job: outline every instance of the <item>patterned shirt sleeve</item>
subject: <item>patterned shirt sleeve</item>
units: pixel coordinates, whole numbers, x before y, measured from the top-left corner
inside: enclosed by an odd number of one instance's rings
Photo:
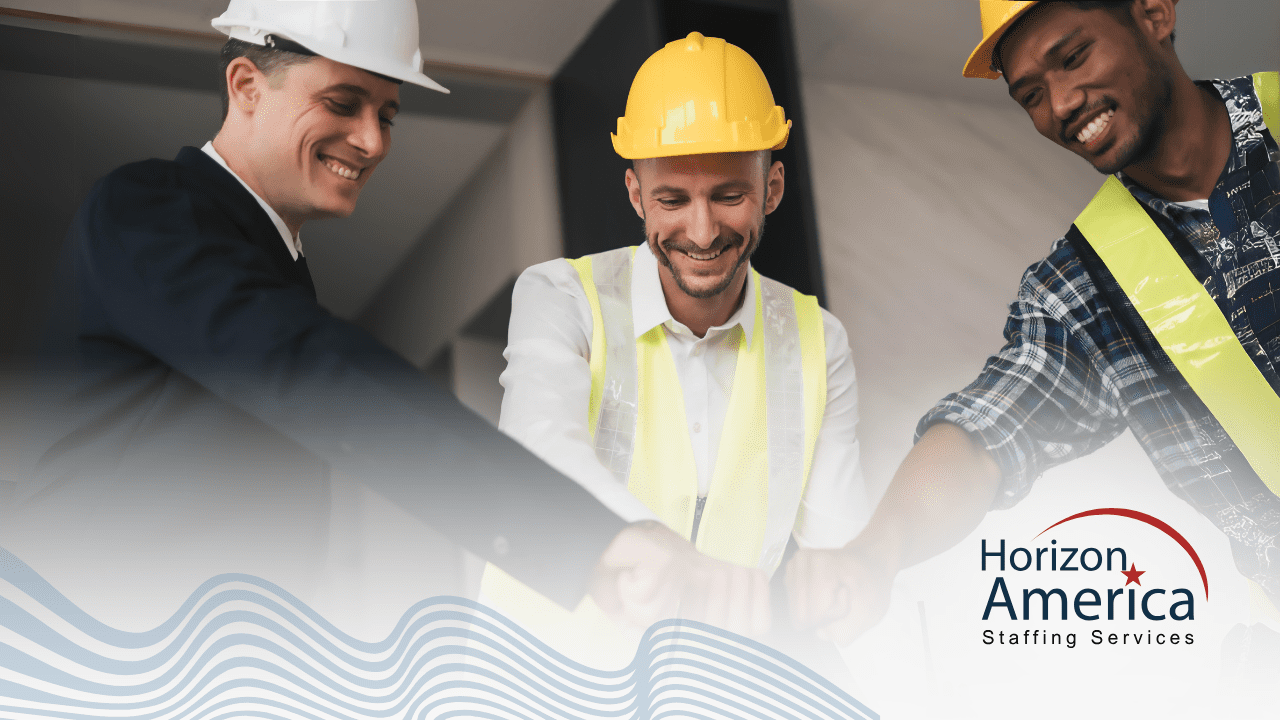
[[[1118,436],[1127,426],[1122,414],[1115,379],[1116,368],[1102,362],[1101,346],[1111,341],[1109,324],[1098,322],[1101,299],[1078,257],[1064,239],[1058,239],[1047,258],[1026,270],[1005,326],[1005,346],[988,361],[978,378],[963,390],[946,396],[918,422],[916,440],[931,426],[942,421],[956,424],[979,438],[1002,470],[1002,483],[992,508],[1006,508],[1018,503],[1041,473],[1054,466],[1090,453]]]

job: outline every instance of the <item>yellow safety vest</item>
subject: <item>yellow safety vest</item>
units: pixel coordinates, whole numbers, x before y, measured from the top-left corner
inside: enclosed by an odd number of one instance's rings
[[[778,566],[805,487],[826,402],[826,351],[821,312],[815,299],[751,271],[755,297],[753,341],[740,334],[735,375],[712,479],[701,515],[695,545],[703,553],[728,562],[772,572]],[[693,531],[698,497],[698,481],[679,379],[661,324],[636,337],[632,324],[631,279],[634,248],[624,248],[568,261],[575,268],[590,305],[593,323],[590,357],[592,383],[587,419],[598,459],[670,528],[689,540]],[[490,564],[482,581],[482,597],[556,648],[584,661],[613,662],[629,660],[624,649],[632,646],[587,597],[572,614],[558,607]]]
[[[1245,350],[1223,313],[1132,194],[1113,175],[1106,182],[1074,224],[1095,251],[1184,379],[1222,426],[1266,486],[1280,497],[1280,399]],[[1280,143],[1280,76],[1274,72],[1254,74],[1253,81],[1265,124],[1274,139]],[[1250,604],[1254,615],[1280,620],[1280,614],[1261,587],[1250,580]]]
[[[1228,434],[1269,489],[1280,496],[1280,400],[1239,341],[1224,314],[1169,243],[1166,237],[1119,180],[1112,176],[1105,183],[1074,224],[1105,265],[1182,376]],[[1280,112],[1277,73],[1261,73],[1253,77],[1268,128]]]

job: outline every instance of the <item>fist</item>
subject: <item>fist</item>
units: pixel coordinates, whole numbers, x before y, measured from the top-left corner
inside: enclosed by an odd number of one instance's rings
[[[846,646],[881,619],[887,611],[894,572],[885,561],[877,559],[851,545],[844,548],[831,550],[799,550],[787,565],[785,578],[792,621],[798,630],[814,630],[819,637],[833,642],[839,646]]]
[[[759,637],[768,631],[771,617],[767,576],[759,569],[738,567],[700,554],[688,542],[657,522],[635,523],[623,530],[605,552],[596,570],[591,593],[597,604],[621,626],[642,631],[656,621],[676,617],[705,622],[739,634]]]

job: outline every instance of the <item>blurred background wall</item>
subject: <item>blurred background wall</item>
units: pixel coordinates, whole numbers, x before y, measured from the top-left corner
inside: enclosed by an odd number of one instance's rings
[[[419,3],[426,72],[454,91],[447,97],[405,85],[391,154],[364,191],[355,216],[304,227],[302,240],[324,306],[354,321],[451,386],[478,412],[496,423],[510,288],[522,268],[572,251],[633,243],[639,236],[608,141],[631,75],[645,55],[701,22],[756,53],[780,53],[767,70],[797,127],[784,205],[797,210],[794,231],[770,224],[762,269],[818,292],[848,328],[860,378],[864,462],[875,500],[910,445],[915,420],[940,396],[967,383],[1000,344],[1004,317],[1024,268],[1044,255],[1102,181],[1089,166],[1039,137],[997,81],[964,80],[959,69],[980,34],[973,0],[701,0],[693,5],[650,0],[431,0]],[[0,187],[0,356],[11,369],[28,363],[38,338],[46,286],[72,213],[95,179],[124,162],[173,154],[212,138],[219,125],[217,50],[222,41],[208,23],[225,8],[224,0],[6,0],[0,11],[0,135],[8,140]],[[1193,77],[1231,77],[1277,66],[1280,5],[1273,0],[1186,0],[1178,5],[1178,52]],[[395,569],[415,556],[402,540],[408,519],[387,520],[396,510],[360,488],[347,488],[354,547],[342,560],[356,573],[385,578],[395,589],[378,595],[388,604],[465,589],[475,581],[464,559],[447,579],[406,578]],[[1032,499],[1046,507],[1111,497],[1117,486],[1168,505],[1169,516],[1203,531],[1208,523],[1170,498],[1128,434],[1102,456],[1050,474]],[[731,32],[745,12],[775,23],[764,41]],[[610,164],[587,184],[601,193],[585,205],[575,199],[593,159]],[[607,218],[601,238],[583,240],[580,220]],[[605,151],[584,157],[565,153],[572,137]],[[568,131],[576,106],[599,127]],[[1225,543],[1210,527],[1202,536],[1222,560]],[[444,547],[428,528],[417,528],[416,542]],[[21,425],[21,413],[9,412],[10,431]]]

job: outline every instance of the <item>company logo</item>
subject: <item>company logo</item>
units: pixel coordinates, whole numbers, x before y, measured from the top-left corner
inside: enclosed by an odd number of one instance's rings
[[[1195,620],[1197,593],[1187,587],[1170,587],[1149,577],[1123,545],[1107,543],[1059,543],[1057,537],[1034,547],[1014,546],[1002,537],[997,542],[981,538],[981,572],[995,573],[981,620],[1002,626],[983,630],[982,641],[984,645],[1061,645],[1073,649],[1077,643],[1077,633],[1024,627],[1013,631],[1005,623],[1080,621],[1106,623],[1111,627],[1089,631],[1092,645],[1193,645],[1195,636],[1182,624]],[[1182,549],[1198,573],[1204,601],[1208,601],[1208,578],[1202,561],[1189,542],[1167,523],[1143,512],[1120,508],[1100,508],[1072,515],[1052,524],[1036,535],[1036,539],[1068,522],[1089,517],[1107,516],[1142,523],[1160,531]],[[1161,623],[1150,627],[1134,627],[1132,623]]]

